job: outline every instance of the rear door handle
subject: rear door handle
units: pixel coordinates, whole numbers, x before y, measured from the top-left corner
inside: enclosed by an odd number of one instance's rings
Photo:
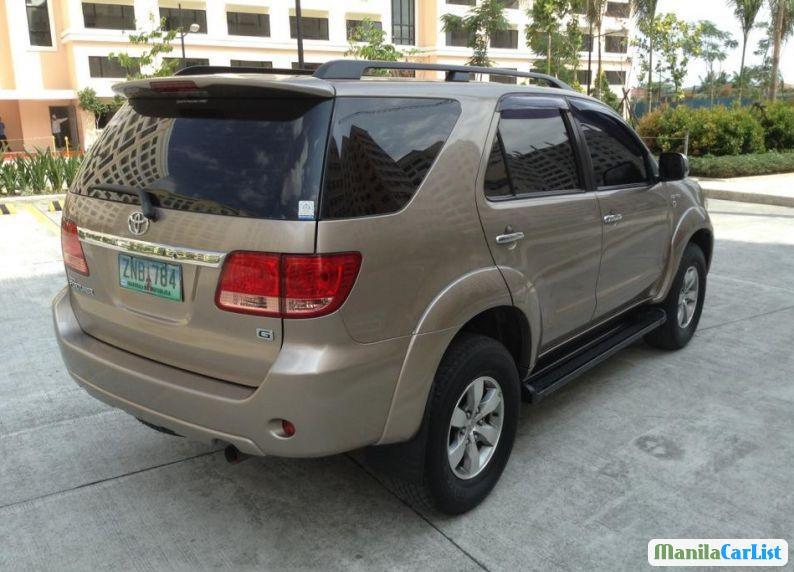
[[[615,224],[623,219],[623,215],[618,213],[611,213],[603,216],[603,222],[606,224]]]
[[[518,242],[524,238],[524,233],[519,231],[520,232],[515,232],[503,234],[496,236],[496,240],[497,244],[504,245],[512,244]]]

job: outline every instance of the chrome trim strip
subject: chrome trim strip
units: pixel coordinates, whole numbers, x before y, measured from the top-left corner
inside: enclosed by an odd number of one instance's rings
[[[205,267],[220,267],[227,253],[222,252],[208,251],[172,246],[125,238],[82,228],[77,228],[79,239],[86,243],[119,251],[138,254],[153,258],[171,262],[175,261]]]

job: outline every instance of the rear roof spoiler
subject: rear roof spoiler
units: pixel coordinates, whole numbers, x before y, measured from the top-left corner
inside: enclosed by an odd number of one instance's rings
[[[183,74],[178,81],[171,77],[142,79],[119,83],[113,86],[114,91],[128,98],[175,97],[191,98],[200,95],[214,97],[251,97],[266,94],[272,96],[290,96],[332,98],[336,94],[332,84],[307,74],[281,74],[280,70],[269,77],[264,76],[253,81],[250,76],[246,77],[239,74],[248,72],[229,71],[225,68],[217,68],[225,71],[199,74]]]

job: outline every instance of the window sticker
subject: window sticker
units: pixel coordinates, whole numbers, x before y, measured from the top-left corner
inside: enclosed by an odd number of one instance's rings
[[[299,201],[298,206],[298,220],[315,220],[315,201]]]

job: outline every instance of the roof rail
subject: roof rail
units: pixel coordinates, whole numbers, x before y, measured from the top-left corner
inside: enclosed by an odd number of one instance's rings
[[[208,75],[224,73],[248,73],[271,74],[296,75],[313,75],[313,70],[302,69],[272,68],[266,68],[239,66],[227,66],[199,65],[183,68],[175,73],[176,76]]]
[[[508,69],[415,62],[400,62],[357,60],[333,60],[323,64],[313,73],[314,77],[327,80],[346,79],[356,80],[361,78],[367,69],[388,69],[442,71],[446,72],[446,81],[452,81],[465,82],[469,81],[469,74],[475,73],[529,78],[544,81],[551,87],[568,90],[574,90],[571,86],[556,78],[542,73],[517,71]]]

